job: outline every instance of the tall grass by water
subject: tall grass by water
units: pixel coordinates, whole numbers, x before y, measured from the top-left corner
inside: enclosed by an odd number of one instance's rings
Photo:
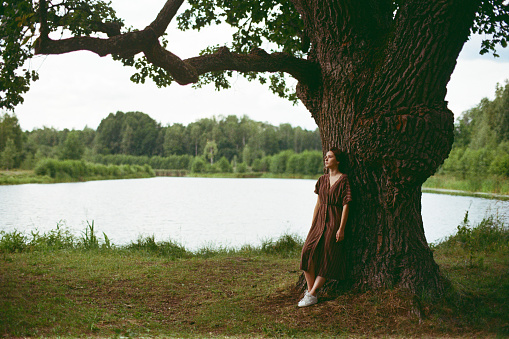
[[[423,185],[423,188],[437,189],[446,189],[463,191],[468,192],[476,192],[500,194],[505,195],[509,195],[509,178],[501,176],[471,176],[464,178],[459,178],[452,175],[436,174],[436,175],[429,177]]]
[[[46,176],[57,181],[80,181],[98,179],[127,178],[154,177],[155,173],[149,165],[107,165],[90,163],[80,160],[68,160],[42,159],[36,166],[34,170],[35,174],[39,176]]]
[[[420,301],[421,312],[415,313],[415,298],[397,290],[390,290],[346,293],[332,299],[325,299],[315,306],[303,309],[295,307],[300,295],[294,288],[300,274],[298,267],[302,239],[291,235],[265,240],[260,247],[247,245],[237,248],[218,248],[211,246],[192,252],[172,240],[155,241],[154,236],[142,237],[124,246],[115,246],[89,222],[80,235],[71,234],[62,224],[47,233],[2,232],[0,238],[0,335],[7,337],[314,337],[318,338],[361,337],[507,337],[509,333],[507,306],[509,298],[509,229],[495,216],[488,217],[478,224],[472,226],[467,214],[458,227],[458,233],[431,247],[442,274],[450,281],[450,287],[442,300]]]
[[[198,257],[210,257],[218,255],[251,254],[263,254],[278,255],[284,257],[290,257],[299,254],[304,241],[299,237],[291,234],[284,234],[278,239],[264,239],[259,247],[247,244],[239,247],[226,247],[211,245],[201,248],[196,251],[190,251],[180,244],[170,239],[165,241],[156,241],[154,235],[148,236],[142,236],[126,245],[118,246],[112,243],[105,233],[98,235],[93,222],[87,222],[87,226],[79,235],[74,235],[64,224],[58,223],[55,229],[41,234],[39,231],[32,231],[27,234],[15,230],[11,232],[0,231],[0,253],[21,253],[48,252],[64,250],[95,250],[101,252],[136,252],[140,254],[160,256],[172,259]]]

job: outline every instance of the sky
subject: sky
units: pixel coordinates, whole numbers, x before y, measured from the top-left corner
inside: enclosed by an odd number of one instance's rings
[[[276,125],[287,123],[314,131],[316,125],[310,114],[302,104],[295,105],[274,95],[267,87],[255,82],[249,82],[241,76],[233,78],[231,89],[216,92],[212,84],[196,90],[191,85],[181,86],[175,83],[165,88],[159,88],[149,80],[144,84],[134,84],[129,79],[134,70],[112,60],[110,56],[100,57],[86,50],[62,55],[37,56],[26,66],[39,72],[40,79],[32,84],[29,92],[24,95],[24,102],[14,110],[23,131],[46,126],[58,129],[82,129],[86,126],[96,129],[99,124],[109,113],[139,111],[147,114],[164,126],[179,123],[186,125],[199,119],[231,115],[248,116],[253,120],[266,122]],[[498,48],[499,58],[495,58],[490,54],[479,56],[481,37],[476,36],[466,43],[459,57],[455,70],[447,87],[446,101],[457,118],[464,111],[476,106],[482,98],[493,99],[497,82],[503,86],[509,78],[509,49]],[[210,45],[223,44],[228,41],[229,29],[215,27],[198,32],[194,31],[180,32],[173,21],[167,31],[169,43],[168,49],[181,58],[186,58],[198,55],[199,51]],[[126,25],[141,29],[150,24],[164,4],[166,0],[145,0],[141,6],[139,0],[112,0],[112,6],[117,12],[117,16],[125,20]]]

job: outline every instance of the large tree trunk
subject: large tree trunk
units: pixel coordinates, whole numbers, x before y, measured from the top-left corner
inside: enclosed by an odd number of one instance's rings
[[[320,63],[323,82],[321,86],[312,87],[299,84],[298,96],[311,112],[321,132],[323,150],[337,146],[349,152],[350,166],[349,175],[353,189],[354,200],[345,238],[347,248],[348,282],[358,288],[403,287],[417,293],[425,291],[432,295],[439,295],[443,290],[444,284],[425,237],[421,214],[421,185],[438,167],[448,155],[453,141],[453,116],[445,101],[446,87],[460,51],[468,36],[477,1],[454,0],[444,1],[405,1],[392,25],[392,8],[380,6],[381,1],[342,1],[343,6],[332,0],[303,0],[294,2],[303,17],[312,46],[310,59]],[[365,17],[351,17],[349,13],[366,13]],[[363,6],[364,11],[356,6]]]

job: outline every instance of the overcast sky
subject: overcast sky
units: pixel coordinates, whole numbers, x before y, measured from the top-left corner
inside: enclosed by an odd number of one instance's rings
[[[267,87],[254,82],[250,83],[240,76],[233,81],[231,89],[217,92],[212,85],[201,89],[173,84],[169,87],[159,89],[149,79],[145,85],[134,84],[129,79],[134,71],[107,57],[102,58],[90,52],[75,52],[63,55],[38,56],[30,62],[29,67],[39,72],[41,79],[33,83],[29,92],[24,95],[25,102],[16,108],[15,112],[24,131],[45,126],[60,129],[81,129],[87,126],[95,129],[103,118],[115,111],[140,111],[149,115],[164,126],[175,123],[187,124],[201,118],[231,114],[239,116],[246,115],[255,120],[268,122],[272,124],[288,123],[308,129],[315,129],[316,125],[302,103],[295,106],[271,93]],[[448,86],[447,101],[455,116],[479,103],[483,97],[493,98],[497,82],[504,85],[509,76],[509,49],[499,48],[500,59],[489,55],[479,56],[481,38],[475,37],[465,45]],[[214,28],[199,32],[179,32],[173,22],[168,30],[169,50],[183,58],[197,56],[200,50],[209,45],[221,44],[227,41],[228,29]],[[117,15],[125,20],[126,25],[141,29],[151,23],[166,0],[145,0],[141,6],[139,0],[112,0],[112,6],[117,10]]]

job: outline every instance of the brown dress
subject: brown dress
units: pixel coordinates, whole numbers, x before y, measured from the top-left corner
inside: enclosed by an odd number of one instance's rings
[[[303,247],[300,266],[301,270],[307,271],[311,263],[314,263],[315,276],[321,276],[329,279],[340,280],[344,279],[345,269],[345,262],[343,253],[343,241],[336,243],[336,234],[339,229],[344,205],[348,204],[352,200],[348,176],[344,174],[330,187],[329,175],[325,174],[319,178],[315,186],[315,191],[318,195],[320,200],[320,205],[309,232]]]

